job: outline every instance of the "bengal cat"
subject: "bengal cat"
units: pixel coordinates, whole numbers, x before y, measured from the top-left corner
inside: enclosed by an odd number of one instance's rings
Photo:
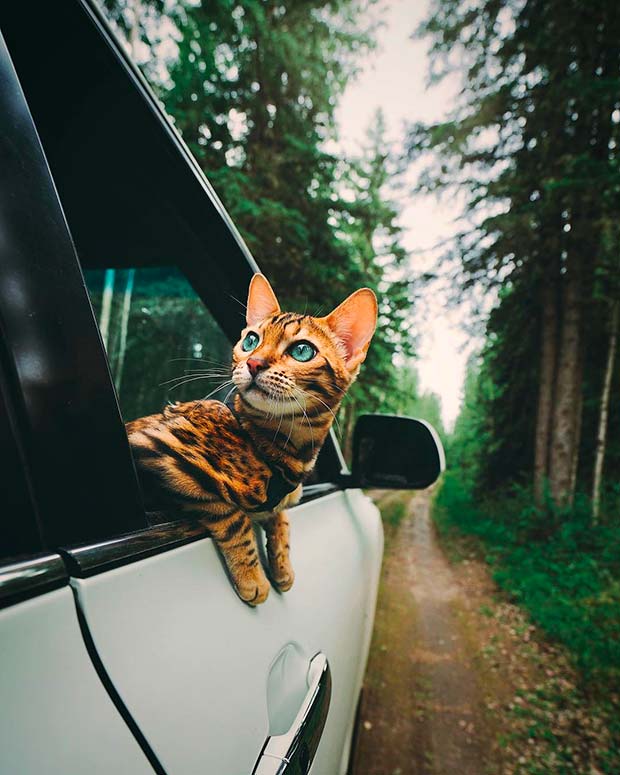
[[[356,291],[326,317],[281,312],[276,296],[265,278],[257,273],[250,282],[245,328],[232,353],[233,400],[227,404],[214,400],[197,400],[168,406],[162,412],[127,423],[127,430],[148,509],[178,512],[203,519],[224,559],[239,598],[254,606],[266,600],[270,587],[260,561],[252,520],[258,520],[266,532],[269,570],[273,584],[283,592],[291,588],[295,576],[289,559],[289,521],[284,509],[299,502],[303,481],[310,473],[344,395],[363,363],[378,319],[375,294],[367,288]]]

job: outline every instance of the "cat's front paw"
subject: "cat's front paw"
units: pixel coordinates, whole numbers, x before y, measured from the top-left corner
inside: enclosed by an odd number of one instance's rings
[[[270,572],[274,584],[280,591],[285,592],[289,590],[293,585],[295,577],[294,571],[288,558],[279,558],[276,560],[271,562]]]
[[[242,600],[250,605],[255,606],[265,602],[270,592],[270,585],[263,573],[259,576],[258,574],[250,578],[238,579],[236,585],[236,589],[237,593]]]

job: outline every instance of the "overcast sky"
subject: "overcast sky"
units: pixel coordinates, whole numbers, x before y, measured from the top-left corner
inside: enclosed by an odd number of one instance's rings
[[[343,150],[354,153],[363,141],[366,130],[377,108],[382,108],[385,114],[392,151],[402,149],[405,122],[437,120],[446,114],[452,105],[459,86],[458,77],[450,77],[440,85],[426,90],[428,67],[426,41],[412,40],[410,35],[427,14],[429,0],[382,0],[376,12],[385,25],[379,32],[379,49],[368,57],[366,65],[345,93],[337,113]],[[434,288],[430,288],[415,315],[414,322],[419,335],[419,353],[418,366],[423,390],[431,390],[441,396],[444,421],[450,427],[458,413],[466,359],[474,344],[461,329],[464,311],[447,309],[441,294]],[[459,212],[454,202],[438,202],[435,197],[414,197],[406,191],[398,196],[402,213],[400,221],[405,230],[404,244],[411,252],[411,272],[416,277],[429,267],[431,255],[419,255],[420,249],[428,249],[454,232],[454,216]]]

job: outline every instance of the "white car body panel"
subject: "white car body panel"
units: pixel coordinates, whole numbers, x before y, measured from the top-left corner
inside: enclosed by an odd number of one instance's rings
[[[0,766],[3,775],[83,775],[87,772],[91,775],[152,775],[152,768],[110,699],[94,669],[80,632],[71,589],[64,587],[0,611]]]
[[[72,580],[91,635],[106,671],[165,770],[171,775],[249,775],[270,731],[291,721],[303,695],[308,662],[319,650],[327,654],[334,684],[328,718],[312,769],[313,775],[342,775],[346,769],[355,711],[370,640],[383,543],[381,523],[376,507],[360,491],[338,492],[296,507],[291,512],[291,555],[297,578],[291,591],[283,595],[272,591],[266,603],[252,610],[234,594],[211,539],[204,539],[92,577]],[[271,670],[277,657],[286,647],[297,656]]]

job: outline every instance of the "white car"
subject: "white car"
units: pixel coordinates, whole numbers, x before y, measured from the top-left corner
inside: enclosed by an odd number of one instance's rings
[[[214,354],[224,359],[240,328],[239,305],[256,265],[198,166],[90,1],[64,0],[60,3],[0,4],[0,168],[3,174],[0,201],[0,444],[3,508],[0,568],[0,772],[4,775],[118,775],[156,772],[169,775],[344,774],[347,769],[356,710],[371,634],[384,538],[377,509],[358,487],[422,487],[437,478],[442,453],[428,427],[405,418],[366,416],[357,424],[353,472],[347,471],[334,436],[329,437],[302,501],[291,513],[295,587],[255,609],[243,604],[232,589],[210,538],[193,522],[144,512],[123,421],[159,409],[167,394],[162,378],[172,356],[186,357],[191,364]]]

